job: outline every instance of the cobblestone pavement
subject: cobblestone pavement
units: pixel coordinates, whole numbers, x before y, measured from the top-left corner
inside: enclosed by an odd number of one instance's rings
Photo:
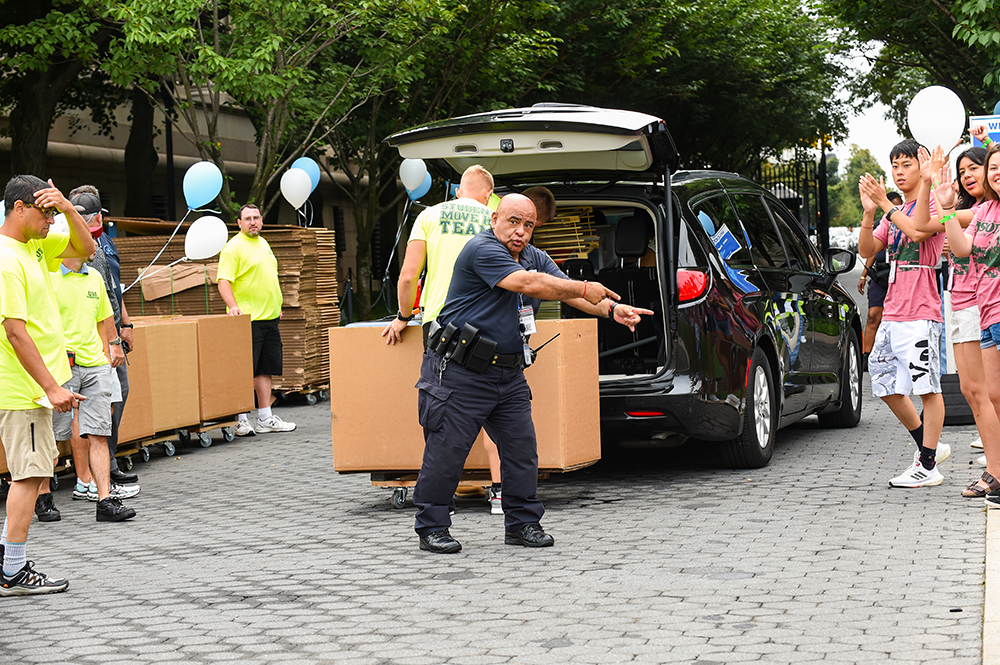
[[[68,480],[55,492],[62,522],[32,525],[27,553],[41,571],[71,579],[68,592],[46,597],[0,599],[0,663],[207,663],[215,661],[401,664],[472,663],[684,663],[921,662],[980,663],[982,639],[985,517],[982,502],[962,499],[958,492],[976,473],[971,428],[947,428],[943,437],[955,450],[943,467],[945,484],[921,490],[889,490],[886,482],[913,458],[887,407],[871,399],[868,388],[861,427],[850,430],[823,430],[814,419],[781,431],[772,464],[756,471],[722,470],[711,450],[629,451],[620,459],[542,482],[539,491],[548,511],[543,524],[557,538],[554,548],[534,550],[503,545],[503,523],[482,500],[460,500],[452,531],[465,548],[457,555],[434,555],[418,551],[411,506],[393,510],[387,490],[371,487],[368,475],[337,475],[332,469],[328,405],[277,408],[283,418],[299,423],[297,432],[215,443],[211,448],[181,447],[173,458],[156,451],[148,464],[136,463],[143,492],[130,502],[139,517],[124,524],[95,523],[93,504],[71,501]]]

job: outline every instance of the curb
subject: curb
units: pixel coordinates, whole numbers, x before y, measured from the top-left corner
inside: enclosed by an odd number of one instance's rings
[[[983,623],[983,665],[1000,665],[1000,510],[987,509],[986,532],[986,559],[984,584],[985,588]]]

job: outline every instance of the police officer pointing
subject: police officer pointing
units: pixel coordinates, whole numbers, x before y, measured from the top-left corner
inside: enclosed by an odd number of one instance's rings
[[[610,317],[632,329],[648,311],[617,303],[619,296],[598,283],[569,280],[545,253],[528,244],[536,221],[536,208],[529,198],[512,193],[503,198],[488,228],[469,241],[458,256],[446,302],[428,334],[428,348],[422,360],[418,404],[425,440],[424,455],[413,498],[417,511],[415,528],[423,550],[439,553],[459,552],[461,544],[450,536],[449,508],[469,452],[482,427],[500,447],[506,544],[545,548],[555,543],[539,524],[545,510],[537,497],[538,462],[529,391],[522,369],[533,360],[527,338],[536,330],[531,298],[563,301],[594,316]]]

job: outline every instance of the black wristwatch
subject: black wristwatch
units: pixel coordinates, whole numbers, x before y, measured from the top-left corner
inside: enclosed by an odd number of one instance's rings
[[[414,317],[415,315],[411,313],[411,315],[407,317],[403,316],[401,312],[398,309],[396,317],[397,319],[402,321],[407,322],[411,321]]]
[[[120,328],[127,328],[132,329],[134,328],[134,324],[129,323],[127,324],[122,324],[121,323]]]
[[[894,206],[886,213],[886,217],[890,222],[891,220],[891,215],[895,212],[900,212],[900,208],[898,206]]]

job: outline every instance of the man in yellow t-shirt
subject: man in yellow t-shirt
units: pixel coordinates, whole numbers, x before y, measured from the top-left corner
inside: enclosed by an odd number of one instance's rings
[[[241,436],[252,436],[259,432],[286,432],[295,430],[295,423],[286,422],[271,412],[272,375],[281,375],[283,362],[279,325],[282,302],[276,259],[267,242],[260,234],[263,222],[259,209],[254,204],[246,204],[239,211],[240,232],[227,243],[220,256],[217,277],[219,292],[226,304],[228,315],[250,314],[253,342],[254,384],[258,407],[258,417],[255,424],[251,425],[246,414],[240,414],[235,434]]]
[[[51,579],[35,570],[26,558],[26,541],[33,511],[39,499],[39,488],[53,476],[53,459],[59,456],[52,430],[52,408],[62,413],[78,406],[81,396],[61,387],[72,376],[65,351],[59,312],[49,274],[58,268],[60,258],[91,256],[97,247],[83,219],[55,186],[33,176],[17,175],[5,187],[5,218],[0,230],[0,321],[5,332],[0,338],[0,436],[12,480],[6,502],[6,516],[0,537],[3,562],[0,574],[0,596],[40,594],[64,591],[69,586],[66,579]],[[55,213],[64,212],[70,227],[69,237],[59,234],[48,235]]]
[[[74,413],[58,413],[53,416],[54,435],[57,441],[70,440],[77,480],[72,498],[96,501],[96,521],[119,522],[135,517],[136,512],[121,503],[122,494],[111,496],[110,457],[107,440],[112,430],[112,414],[113,370],[110,364],[110,345],[120,345],[122,339],[109,340],[107,330],[114,330],[114,313],[101,276],[96,270],[90,270],[81,258],[66,258],[53,280],[62,323],[67,354],[70,358],[72,377],[62,386],[86,398]]]

